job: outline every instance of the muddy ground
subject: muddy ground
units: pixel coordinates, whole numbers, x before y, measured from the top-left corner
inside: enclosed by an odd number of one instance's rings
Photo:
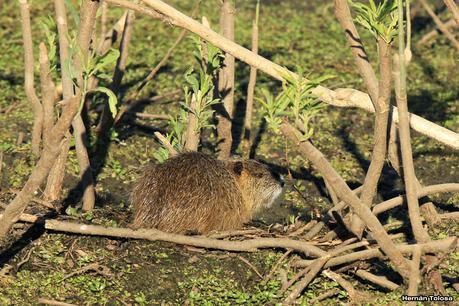
[[[0,249],[0,305],[35,305],[41,297],[82,305],[273,305],[283,299],[276,294],[281,285],[280,275],[265,279],[285,250],[272,249],[251,253],[232,253],[183,247],[168,243],[139,241],[65,234],[44,230],[41,226],[18,223]],[[334,75],[324,83],[331,88],[350,87],[364,90],[339,25],[334,18],[332,1],[268,1],[262,3],[260,31],[260,54],[291,69],[300,67],[311,76]],[[113,226],[129,225],[131,213],[129,193],[143,166],[156,160],[153,155],[159,146],[152,135],[155,130],[168,131],[167,123],[163,121],[138,119],[131,115],[113,130],[110,142],[102,155],[92,156],[92,163],[97,181],[97,207],[93,214],[79,216],[78,209],[81,204],[81,192],[75,188],[78,182],[78,168],[73,146],[70,152],[62,200],[54,204],[61,215],[57,218]],[[3,49],[0,59],[0,149],[4,152],[3,169],[0,182],[0,201],[6,205],[26,181],[36,161],[30,152],[31,109],[24,95],[21,35],[17,2],[4,3],[0,15],[0,39]],[[303,160],[294,147],[263,124],[261,109],[257,104],[255,116],[256,139],[253,149],[255,157],[264,160],[289,178],[283,197],[272,209],[263,212],[249,225],[280,234],[294,223],[298,226],[315,218],[331,206],[322,178],[307,161]],[[459,131],[457,53],[445,38],[441,36],[414,50],[413,60],[408,69],[408,96],[410,111],[455,131]],[[314,122],[315,133],[312,140],[353,189],[361,184],[371,156],[373,116],[360,110],[326,107]],[[135,23],[128,65],[119,100],[129,94],[164,54],[178,34],[179,30],[139,15]],[[459,181],[459,157],[457,152],[423,136],[413,133],[413,150],[417,177],[425,185]],[[183,73],[193,64],[191,39],[185,39],[168,63],[142,93],[143,100],[183,88]],[[356,278],[349,270],[346,276],[357,288],[372,295],[371,304],[398,304],[405,288],[391,292]],[[254,1],[238,3],[236,41],[249,47],[251,22],[254,10]],[[387,163],[380,185],[379,201],[403,192],[403,183]],[[44,16],[52,13],[52,6],[45,0],[31,2],[35,50],[45,34],[39,24]],[[448,295],[459,297],[451,285],[459,275],[459,254],[454,252],[446,256],[441,266]],[[249,68],[239,61],[236,76],[237,123],[244,115],[245,97]],[[142,103],[134,111],[156,114],[172,114],[178,111],[180,96],[153,103]],[[334,288],[340,288],[337,283],[319,275],[309,286],[302,297],[303,304],[308,306],[308,300]],[[459,194],[432,195],[431,199],[441,212],[458,211]],[[413,21],[413,44],[434,27],[422,11]],[[430,230],[430,235],[435,239],[458,234],[458,222],[447,221]],[[216,28],[218,24],[217,0],[202,3],[200,16],[205,15]],[[385,214],[380,218],[386,223],[406,220],[406,210],[402,207]],[[383,262],[374,261],[371,270],[388,276],[393,280],[400,281]],[[260,73],[257,86],[279,91],[280,84]],[[325,306],[349,302],[347,293],[342,289],[339,294],[322,302]],[[377,67],[374,41],[369,34],[362,34],[370,55]],[[279,265],[290,277],[298,271],[288,263],[301,256],[293,255]],[[27,213],[57,215],[35,203],[29,203]],[[191,12],[193,1],[169,1],[184,12]],[[202,150],[212,153],[215,149],[215,138],[209,137],[204,140]],[[98,114],[95,104],[87,121],[90,126],[95,127]],[[116,20],[123,11],[114,7],[109,13],[110,21]],[[98,152],[95,135],[90,134],[91,152]],[[402,232],[406,229],[403,224],[391,231]],[[446,20],[449,13],[442,11],[440,16]],[[236,137],[241,131],[237,126],[233,132]],[[25,137],[22,142],[16,143],[21,134]]]

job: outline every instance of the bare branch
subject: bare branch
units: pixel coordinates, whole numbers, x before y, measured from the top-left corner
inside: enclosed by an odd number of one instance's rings
[[[412,267],[409,279],[409,283],[407,293],[407,295],[412,296],[416,296],[418,292],[418,286],[419,286],[421,282],[420,263],[422,252],[422,247],[418,246],[417,245],[414,249],[411,264]]]
[[[325,256],[317,259],[311,264],[309,268],[309,272],[299,281],[293,289],[292,291],[284,301],[285,306],[286,305],[290,305],[294,303],[294,302],[298,297],[301,293],[315,277],[320,271],[328,260],[330,259],[330,258],[329,254]]]
[[[451,12],[452,13],[457,25],[459,26],[459,10],[456,4],[455,4],[453,0],[444,0],[445,4]]]
[[[447,184],[441,184],[428,186],[417,190],[417,197],[419,198],[430,195],[436,193],[455,192],[459,192],[459,183],[449,183]],[[377,215],[383,212],[398,206],[402,205],[406,199],[405,195],[401,196],[398,196],[375,205],[373,209],[373,213]]]
[[[34,117],[32,133],[32,151],[35,156],[39,156],[43,122],[43,111],[41,103],[36,94],[34,86],[34,64],[33,47],[30,20],[29,4],[28,4],[27,0],[19,0],[22,22],[22,31],[24,51],[24,85],[26,94],[29,101],[32,106]]]
[[[409,125],[409,116],[407,103],[406,82],[406,71],[404,51],[405,46],[403,24],[403,8],[399,1],[399,33],[398,37],[399,49],[399,54],[394,56],[394,74],[396,97],[397,104],[399,111],[399,124],[400,146],[402,157],[404,180],[407,192],[408,210],[413,233],[418,242],[426,242],[430,240],[429,236],[426,230],[422,225],[420,215],[418,197],[416,196],[417,186],[417,181],[414,168],[411,145],[411,139]]]
[[[455,37],[448,29],[445,25],[435,13],[429,5],[426,0],[420,0],[420,2],[424,8],[431,17],[437,26],[440,31],[442,32],[458,51],[459,51],[459,42]],[[456,9],[457,11],[457,6]]]
[[[307,255],[320,257],[326,255],[326,252],[306,242],[296,240],[280,238],[259,238],[242,241],[226,241],[208,238],[203,236],[190,236],[168,233],[153,229],[145,229],[133,230],[125,228],[112,228],[101,226],[80,224],[54,220],[47,220],[45,224],[45,228],[53,230],[91,235],[132,238],[139,239],[145,239],[151,241],[165,241],[180,244],[184,244],[199,247],[232,251],[255,251],[261,248],[268,248],[275,247],[289,249],[293,249],[302,252]]]
[[[377,108],[377,102],[379,94],[378,81],[375,73],[370,63],[369,57],[366,52],[362,41],[354,24],[348,4],[348,0],[335,0],[335,14],[342,27],[345,32],[348,43],[350,47],[359,72],[362,77],[370,96],[374,106]]]
[[[50,136],[50,132],[54,124],[54,110],[55,88],[54,82],[52,81],[50,73],[50,65],[48,57],[48,52],[46,47],[44,43],[40,43],[39,47],[40,49],[39,57],[40,67],[40,76],[43,105],[43,140],[45,144]]]
[[[423,45],[430,40],[434,38],[439,35],[439,31],[438,29],[434,29],[421,37],[416,43],[416,47],[419,48]],[[452,20],[449,20],[445,23],[444,24],[447,29],[454,28],[452,29],[456,28],[456,30],[459,26],[454,19],[450,19]]]
[[[169,152],[172,156],[178,155],[178,153],[175,149],[165,137],[159,132],[155,132],[154,134],[163,145]]]
[[[220,69],[218,79],[218,91],[222,104],[219,108],[220,112],[219,114],[217,110],[218,157],[222,159],[230,158],[233,139],[232,138],[232,126],[234,103],[235,70],[235,57],[228,53],[225,53],[223,67]],[[234,41],[235,0],[224,0],[220,12],[220,28],[223,36],[229,40]]]
[[[246,110],[245,115],[244,125],[243,142],[243,149],[247,158],[248,158],[250,154],[251,140],[252,118],[254,97],[257,75],[257,68],[253,66],[250,66],[250,72],[248,85],[247,90]],[[259,32],[258,25],[259,15],[259,11],[260,1],[257,2],[255,17],[252,28],[252,47],[251,51],[255,54],[258,54],[258,48]]]
[[[394,290],[398,289],[400,286],[397,284],[392,282],[385,277],[383,276],[378,276],[371,273],[365,270],[359,269],[355,272],[357,276],[380,286],[384,288],[386,288],[393,291]]]
[[[373,236],[378,242],[381,247],[388,256],[396,269],[403,277],[407,277],[409,273],[409,267],[407,262],[400,252],[396,249],[394,244],[375,215],[371,211],[369,207],[363,204],[347,185],[343,179],[339,175],[332,167],[320,151],[315,148],[309,141],[299,143],[297,136],[299,132],[295,130],[292,126],[287,123],[282,123],[280,129],[286,138],[299,145],[299,149],[302,154],[312,162],[319,171],[332,185],[339,198],[340,198],[349,204],[357,215],[363,220]]]

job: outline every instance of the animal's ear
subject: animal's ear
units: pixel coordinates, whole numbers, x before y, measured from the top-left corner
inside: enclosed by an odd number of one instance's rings
[[[238,161],[236,161],[233,166],[233,170],[237,175],[241,175],[243,171],[244,167],[242,162]]]

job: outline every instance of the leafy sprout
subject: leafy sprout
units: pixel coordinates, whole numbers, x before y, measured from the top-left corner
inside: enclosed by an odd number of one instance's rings
[[[214,128],[214,125],[209,122],[215,112],[211,106],[220,102],[220,99],[214,97],[214,84],[215,78],[219,70],[222,66],[224,57],[221,50],[209,43],[202,43],[198,38],[194,38],[196,48],[193,54],[199,65],[198,71],[190,67],[184,74],[184,78],[187,84],[183,87],[185,100],[179,104],[181,107],[178,115],[169,119],[169,125],[171,132],[166,135],[167,139],[178,152],[182,151],[185,141],[184,136],[189,115],[194,114],[198,120],[196,129],[199,130],[206,128]],[[153,155],[159,162],[163,162],[168,158],[169,154],[165,148],[161,147]]]
[[[332,77],[328,75],[307,81],[302,75],[301,69],[298,76],[291,74],[283,74],[284,81],[282,85],[282,91],[275,97],[266,89],[262,89],[261,93],[264,97],[256,99],[260,102],[266,113],[264,117],[269,126],[277,133],[282,122],[282,117],[286,116],[293,119],[296,126],[302,133],[298,138],[302,141],[309,139],[313,134],[314,130],[309,124],[318,114],[324,106],[312,92],[320,83]]]
[[[57,26],[54,20],[50,15],[42,19],[41,25],[44,31],[46,37],[48,53],[48,57],[50,64],[50,73],[56,70],[58,62],[57,47],[58,47],[57,32],[58,34]]]
[[[369,5],[350,1],[353,7],[357,10],[358,14],[355,21],[372,33],[375,38],[381,37],[386,43],[390,43],[397,34],[398,13],[397,10],[397,1],[391,0],[386,0],[379,2],[376,6],[374,0],[369,0]]]

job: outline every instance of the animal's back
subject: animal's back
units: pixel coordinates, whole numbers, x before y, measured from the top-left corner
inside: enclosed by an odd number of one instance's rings
[[[135,210],[133,223],[134,227],[151,227],[170,232],[183,233],[189,231],[195,231],[201,233],[205,233],[211,230],[225,230],[239,227],[250,218],[250,212],[245,206],[242,194],[232,172],[226,167],[225,163],[205,154],[196,152],[191,152],[178,155],[168,160],[163,164],[151,166],[145,169],[144,174],[134,189],[132,195],[132,201]]]

